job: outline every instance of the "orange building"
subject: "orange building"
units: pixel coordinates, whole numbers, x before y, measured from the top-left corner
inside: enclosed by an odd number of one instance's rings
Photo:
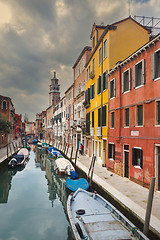
[[[160,35],[158,35],[135,52],[123,61],[118,63],[109,73],[109,119],[108,142],[108,151],[107,168],[122,176],[126,177],[147,187],[149,186],[152,177],[156,177],[156,189],[160,191]]]

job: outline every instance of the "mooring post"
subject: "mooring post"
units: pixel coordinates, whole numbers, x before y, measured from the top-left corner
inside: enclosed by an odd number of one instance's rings
[[[8,143],[7,146],[7,160],[9,158],[9,154]]]
[[[75,167],[76,169],[76,164],[78,151],[79,150],[77,146],[75,157]]]
[[[73,146],[72,146],[70,158],[70,160],[72,160],[73,148]]]
[[[155,181],[155,177],[152,177],[150,185],[148,199],[146,213],[144,225],[143,232],[146,236],[148,236],[149,226],[151,213],[153,198],[154,193]]]

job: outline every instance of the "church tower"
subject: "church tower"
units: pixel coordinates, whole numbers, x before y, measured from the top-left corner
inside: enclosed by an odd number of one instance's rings
[[[49,106],[54,106],[59,102],[60,98],[60,85],[58,83],[59,80],[56,78],[56,72],[54,72],[54,75],[52,79],[51,80],[50,88],[49,97]]]

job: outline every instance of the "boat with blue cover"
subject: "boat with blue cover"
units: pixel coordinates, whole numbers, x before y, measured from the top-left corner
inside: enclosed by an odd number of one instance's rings
[[[25,163],[25,156],[22,154],[16,154],[18,155],[14,155],[12,159],[9,161],[8,166],[13,168],[16,167],[20,167],[24,165]]]
[[[66,187],[73,192],[74,192],[79,188],[86,190],[90,189],[89,188],[89,184],[88,181],[84,178],[80,178],[78,179],[67,179],[66,182]]]
[[[79,188],[76,192],[69,195],[67,202],[67,211],[74,239],[77,240],[87,239],[98,240],[139,240],[137,239],[144,240],[150,240],[132,223],[119,211],[110,203],[98,194],[89,192]]]

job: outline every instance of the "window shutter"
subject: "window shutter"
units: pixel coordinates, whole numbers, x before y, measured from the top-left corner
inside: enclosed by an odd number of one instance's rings
[[[151,55],[151,77],[153,81],[155,78],[155,53],[154,53],[152,54]]]
[[[101,93],[101,76],[99,76],[99,93]]]
[[[133,67],[133,88],[135,88],[135,72],[136,68],[135,70],[135,64]]]
[[[108,87],[108,80],[107,82],[108,78],[108,71],[106,69],[105,80],[105,89],[109,88]]]
[[[88,88],[85,92],[85,101],[88,101]]]
[[[143,59],[142,62],[142,84],[145,84],[145,59]]]
[[[112,145],[110,144],[108,144],[108,158],[111,158],[111,149]]]
[[[99,77],[97,80],[97,94],[99,94]]]
[[[143,150],[141,148],[140,153],[140,167],[143,168]]]
[[[124,93],[124,71],[122,74],[122,93]]]
[[[103,106],[102,109],[102,126],[106,126],[106,106]]]
[[[102,92],[105,88],[105,71],[102,75]]]
[[[90,99],[92,99],[93,98],[92,93],[92,86],[90,86]]]
[[[111,89],[110,91],[111,87],[111,82],[109,82],[109,98],[111,98],[110,93],[111,95]]]
[[[113,158],[115,161],[115,144],[113,144]]]
[[[114,97],[116,97],[116,77],[114,80]]]
[[[88,102],[90,102],[90,88],[88,88]]]
[[[92,95],[93,93],[93,98],[95,98],[95,82],[93,85],[93,92]]]
[[[132,150],[132,164],[133,166],[136,165],[135,153],[135,149],[133,147]]]
[[[129,68],[129,90],[131,90],[131,68]]]

